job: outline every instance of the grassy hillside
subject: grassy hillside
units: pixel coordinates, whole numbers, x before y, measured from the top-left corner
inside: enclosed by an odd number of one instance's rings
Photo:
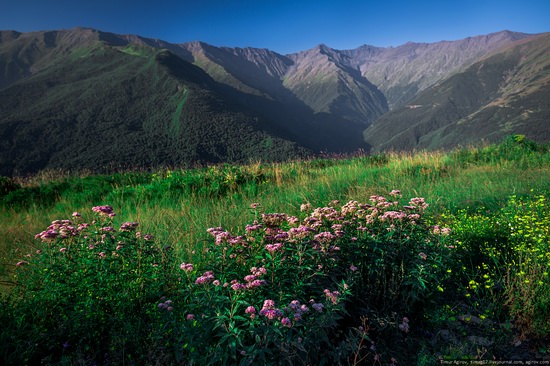
[[[49,172],[24,180],[2,179],[0,190],[0,253],[4,293],[9,293],[0,312],[4,331],[0,333],[0,355],[7,363],[46,362],[146,363],[156,359],[168,364],[192,362],[289,362],[305,364],[329,360],[333,364],[371,364],[378,358],[388,366],[394,357],[402,365],[432,365],[440,358],[478,360],[543,357],[550,349],[537,342],[550,334],[546,302],[550,297],[549,282],[538,274],[549,272],[547,260],[549,238],[550,150],[515,135],[499,145],[457,150],[448,153],[388,154],[326,159],[276,164],[225,165],[199,169],[78,176]],[[56,219],[69,219],[76,223],[91,223],[84,236],[41,240],[33,238]],[[268,274],[256,273],[258,289],[236,290],[238,280],[250,274],[249,267],[264,268]],[[510,348],[509,343],[518,335],[531,339],[530,348]],[[298,224],[309,228],[300,240],[288,236]],[[307,306],[292,317],[293,299]],[[227,288],[215,285],[209,271],[221,282],[235,280]],[[124,222],[139,222],[138,236],[130,226]],[[111,205],[117,216],[108,217],[106,205]],[[23,337],[35,346],[26,347]]]

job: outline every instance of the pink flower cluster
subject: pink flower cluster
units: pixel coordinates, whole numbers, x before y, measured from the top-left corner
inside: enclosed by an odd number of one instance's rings
[[[302,315],[309,312],[310,310],[306,304],[302,304],[297,300],[293,300],[285,310],[288,312],[293,313],[294,321],[298,321],[302,319]]]
[[[324,291],[325,295],[333,304],[337,304],[338,300],[339,295],[340,297],[340,292],[336,291],[331,292],[330,290],[326,289]]]
[[[269,244],[265,245],[265,248],[268,252],[273,253],[282,249],[283,245],[282,243],[276,243],[274,244]]]
[[[182,263],[180,266],[181,269],[187,272],[193,271],[194,267],[193,268],[193,264],[189,263],[185,264],[187,263]]]
[[[410,209],[417,209],[421,211],[423,211],[430,205],[426,204],[426,203],[424,198],[415,197],[417,198],[412,198],[409,203],[409,206],[404,206],[405,208]]]
[[[282,317],[284,314],[281,310],[275,307],[275,304],[273,300],[265,300],[262,308],[259,313],[260,316],[263,316],[270,320],[271,320]]]
[[[231,281],[231,288],[236,291],[241,290],[252,289],[257,288],[268,283],[264,280],[258,278],[262,276],[268,272],[264,267],[251,267],[251,274],[244,277],[245,283],[241,283],[236,280]]]
[[[113,217],[117,215],[113,212],[113,208],[111,206],[107,205],[102,205],[104,206],[98,206],[92,207],[92,211],[98,213],[102,216]]]
[[[163,309],[168,311],[172,311],[173,309],[172,305],[172,301],[171,300],[167,300],[163,302],[160,302],[157,306],[159,309]],[[164,299],[165,298],[161,299],[164,300]]]
[[[215,277],[212,271],[207,271],[201,276],[196,279],[195,284],[206,284],[212,282],[215,278]]]
[[[217,226],[216,228],[211,228],[207,229],[208,233],[215,237],[215,244],[220,245],[227,243],[233,246],[238,245],[246,246],[247,242],[245,236],[233,236],[222,228]]]
[[[125,232],[129,232],[135,230],[138,225],[139,225],[138,222],[126,222],[121,225],[120,230],[121,231]]]
[[[441,228],[441,227],[436,225],[436,226],[433,227],[433,230],[434,234],[449,235],[451,231],[451,229],[449,228]]]
[[[265,226],[273,228],[276,228],[281,226],[283,222],[287,221],[287,215],[283,213],[270,213],[268,214],[262,214],[262,221]]]
[[[48,226],[47,230],[35,235],[35,239],[40,239],[43,241],[52,241],[57,238],[64,239],[78,235],[78,233],[86,227],[86,226],[79,225],[77,228],[73,226],[70,220],[55,220]]]

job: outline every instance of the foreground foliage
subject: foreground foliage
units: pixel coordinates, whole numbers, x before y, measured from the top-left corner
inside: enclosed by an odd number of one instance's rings
[[[431,365],[441,360],[507,360],[516,355],[510,344],[535,339],[528,360],[550,354],[549,344],[542,342],[550,333],[548,266],[550,262],[550,219],[548,211],[548,149],[515,136],[498,145],[454,151],[447,155],[377,156],[317,160],[266,167],[259,163],[240,167],[228,165],[188,171],[145,172],[53,180],[37,177],[32,181],[0,180],[4,224],[0,224],[3,295],[0,310],[0,356],[4,364],[370,364]],[[403,196],[392,188],[398,183],[407,188]],[[425,191],[430,199],[417,197]]]

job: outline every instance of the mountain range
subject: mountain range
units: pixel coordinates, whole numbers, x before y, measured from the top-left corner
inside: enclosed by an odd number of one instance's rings
[[[133,167],[178,166],[224,162],[273,161],[304,157],[319,152],[350,152],[360,149],[375,151],[450,148],[457,145],[496,140],[507,134],[520,133],[538,141],[550,141],[550,33],[533,35],[506,31],[454,41],[431,43],[408,43],[401,46],[384,48],[365,45],[352,50],[338,50],[322,45],[298,53],[283,55],[266,49],[217,47],[201,42],[175,44],[134,35],[120,35],[85,28],[32,32],[0,31],[0,175],[21,175],[49,168],[99,171]]]

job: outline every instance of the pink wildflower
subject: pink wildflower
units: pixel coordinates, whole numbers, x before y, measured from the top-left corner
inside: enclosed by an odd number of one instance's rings
[[[246,314],[249,314],[252,319],[254,319],[256,315],[256,308],[255,310],[254,306],[248,306],[245,311]]]
[[[188,272],[193,271],[194,267],[192,266],[194,265],[189,263],[185,264],[187,263],[182,263],[180,266],[181,269]]]
[[[400,196],[401,196],[401,191],[399,190],[395,190],[395,189],[393,190],[389,193],[390,195],[395,197]]]
[[[103,206],[96,206],[92,208],[92,212],[93,211],[100,214],[101,216],[105,216],[112,217],[116,215],[113,213],[113,209],[111,206],[105,205]]]
[[[189,320],[193,320],[195,319],[195,315],[193,314],[187,314],[186,319]]]
[[[290,327],[292,326],[292,324],[289,318],[287,317],[281,319],[281,323],[283,326]]]
[[[325,288],[324,292],[327,298],[330,299],[335,305],[338,301],[338,296],[341,294],[337,291],[335,291],[331,292],[330,290],[326,289]]]
[[[304,203],[306,204],[301,204],[300,209],[300,211],[310,211],[312,207],[313,206],[309,203]]]
[[[283,245],[281,243],[278,243],[274,244],[267,244],[265,247],[265,249],[269,251],[271,253],[273,253],[281,249]]]
[[[139,224],[138,222],[126,222],[122,224],[120,230],[124,232],[134,231]]]
[[[214,280],[215,279],[214,275],[212,271],[207,271],[201,276],[196,279],[195,284],[205,284],[210,282]]]

